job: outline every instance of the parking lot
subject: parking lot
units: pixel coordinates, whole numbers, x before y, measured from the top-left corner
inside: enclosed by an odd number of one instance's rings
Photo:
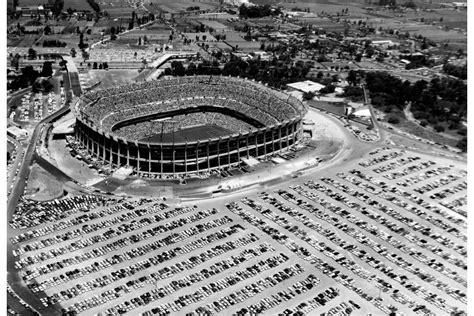
[[[334,168],[329,168],[252,192],[238,193],[215,199],[174,204],[162,198],[138,199],[107,197],[67,197],[63,200],[36,204],[36,212],[27,211],[33,206],[25,200],[10,226],[24,230],[10,240],[14,245],[15,265],[28,287],[40,297],[45,306],[52,305],[86,315],[98,314],[161,315],[168,313],[184,315],[264,313],[268,315],[310,313],[333,315],[385,314],[402,311],[406,315],[434,313],[441,315],[466,310],[467,275],[466,220],[466,166],[443,158],[385,148],[380,148]]]

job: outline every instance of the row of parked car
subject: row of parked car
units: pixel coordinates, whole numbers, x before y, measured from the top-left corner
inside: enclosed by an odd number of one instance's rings
[[[278,267],[289,260],[287,256],[281,253],[262,260],[254,264],[236,272],[229,274],[218,280],[202,286],[193,293],[180,296],[177,299],[159,307],[158,308],[157,314],[174,312],[178,312],[184,307],[202,300],[207,297],[212,296],[221,291],[239,283],[254,277],[267,270]],[[201,271],[171,283],[163,287],[145,293],[129,301],[124,302],[106,310],[106,314],[122,314],[132,310],[137,307],[146,305],[154,301],[171,294],[180,289],[201,281],[207,279],[204,275],[204,270]],[[303,272],[303,269],[298,265],[294,265],[277,272],[263,281],[269,282],[274,281],[281,282],[292,276]],[[239,265],[241,261],[237,260],[227,267],[214,265],[215,274],[223,273],[231,267]],[[244,258],[241,262],[246,262]]]
[[[282,290],[270,296],[265,297],[258,302],[254,304],[245,307],[234,313],[238,315],[256,314],[260,314],[279,305],[284,302],[288,301],[294,298],[298,298],[298,295],[301,295],[311,290],[320,283],[320,279],[311,274],[303,280],[295,283],[284,290]],[[320,303],[321,302],[320,306],[325,304],[329,300],[338,295],[339,291],[332,288],[330,288],[336,292],[333,296],[333,292],[328,290],[329,294],[324,293],[321,297],[316,297]]]
[[[301,241],[295,241],[287,235],[272,227],[264,220],[246,211],[236,202],[230,202],[225,205],[228,209],[266,234],[273,238],[273,239],[286,247],[300,258],[309,262],[322,273],[332,278],[336,281],[366,300],[384,312],[388,313],[388,309],[383,304],[383,299],[375,298],[369,294],[362,288],[354,284],[354,280],[347,274],[336,268],[316,255],[312,253],[302,245]],[[313,237],[298,230],[293,233],[300,239],[306,242],[319,251],[323,251],[326,249],[317,243],[320,242]],[[354,265],[347,268],[352,272],[365,278],[369,278],[370,274],[364,273],[364,270]],[[331,248],[322,253],[333,259],[336,255]],[[283,224],[286,230],[290,231],[291,228]]]
[[[204,306],[198,308],[192,313],[189,315],[201,315],[206,314],[210,315],[218,313],[227,308],[245,301],[245,300],[258,294],[272,287],[275,287],[289,279],[304,272],[304,269],[299,264],[295,264],[275,273],[272,275],[261,279],[239,290],[212,302]],[[276,306],[275,302],[268,300],[264,303],[258,305],[260,306],[251,305],[246,309],[248,314],[259,314],[275,306]],[[287,297],[283,296],[286,300],[291,299],[291,295]]]
[[[62,199],[38,203],[37,201],[29,200],[22,197],[16,208],[9,226],[15,229],[23,229],[49,223],[54,223],[62,221],[70,215],[85,210],[89,210],[101,206],[106,206],[110,204],[115,203],[115,199],[110,198],[97,195],[78,195],[67,197]],[[21,234],[18,238],[17,242],[23,241],[28,237],[27,234]],[[41,236],[39,232],[38,235],[32,235],[30,238]]]
[[[459,283],[465,286],[467,283],[466,279],[454,271],[441,264],[434,265],[435,260],[434,262],[430,262],[431,266],[437,267],[436,269],[444,274],[449,277],[455,280]],[[432,280],[436,286],[444,291],[449,294],[455,297],[459,300],[465,300],[465,294],[456,289],[446,285],[444,282]],[[358,210],[363,214],[373,219],[382,224],[390,223],[376,213],[367,209],[362,208],[362,212],[359,206]],[[400,231],[398,226],[389,226],[396,231]],[[310,187],[318,186],[320,190],[322,185],[318,184],[311,184]],[[421,226],[415,222],[415,225],[409,225],[415,228],[419,228]],[[427,276],[425,273],[421,273],[424,280]],[[423,259],[424,262],[428,261],[425,255]],[[401,230],[402,234],[407,232],[407,230]],[[416,238],[418,237],[412,234],[411,237]],[[421,274],[417,270],[417,275]],[[405,234],[404,236],[406,239],[407,235]],[[421,260],[419,256],[417,260]]]
[[[403,155],[405,153],[402,151],[393,151],[386,154],[367,160],[359,162],[359,165],[367,168],[380,163],[390,160],[394,159]]]
[[[410,177],[407,177],[399,180],[397,183],[398,186],[409,187],[422,181],[447,173],[452,168],[449,166],[441,166],[427,170],[420,174],[416,174]]]
[[[409,156],[411,157],[402,158],[398,159],[395,161],[378,167],[373,169],[374,172],[380,174],[389,171],[393,170],[401,166],[403,166],[412,162],[420,159],[420,157],[416,156]]]
[[[423,161],[413,165],[412,165],[399,171],[395,171],[387,174],[382,175],[386,178],[390,180],[398,179],[407,175],[417,172],[421,170],[426,169],[436,164],[432,161]]]
[[[195,236],[207,230],[227,225],[233,221],[227,217],[223,217],[202,224],[198,224],[187,229],[179,233],[173,233],[163,238],[156,240],[149,244],[135,248],[137,252],[133,257],[138,257],[147,253],[150,253],[166,246],[175,244],[187,239]],[[95,262],[87,266],[73,269],[62,273],[58,276],[54,276],[41,282],[39,285],[34,282],[27,284],[33,290],[39,291],[47,288],[54,287],[64,282],[80,278],[86,275],[104,270],[104,267],[109,267],[113,265],[114,261],[105,259],[99,262]],[[120,242],[114,242],[113,245],[118,247],[116,250],[124,247]],[[133,267],[129,269],[133,275]],[[143,266],[141,263],[139,266]]]
[[[146,222],[138,223],[133,229],[129,226],[121,226],[126,228],[115,230],[110,229],[99,235],[90,237],[84,240],[84,242],[78,241],[63,247],[59,247],[57,252],[50,250],[55,256],[59,256],[69,252],[73,253],[79,249],[110,240],[123,234],[129,234],[129,236],[123,237],[108,244],[90,249],[78,256],[66,258],[55,262],[40,266],[35,266],[31,268],[23,270],[23,279],[28,280],[43,275],[51,273],[57,270],[62,269],[71,265],[76,265],[94,258],[103,256],[108,253],[135,243],[149,239],[163,233],[175,230],[187,224],[196,222],[216,214],[219,212],[215,209],[198,212],[183,218],[166,223],[162,225],[158,225],[135,234],[131,234],[138,228],[145,226]],[[151,249],[145,249],[137,252],[136,256],[143,255],[149,252]],[[95,267],[102,264],[107,267],[111,264],[101,260],[98,264],[94,263]]]
[[[248,261],[261,256],[266,253],[270,253],[276,250],[267,244],[260,244],[253,247],[243,250],[239,253],[221,261],[215,263],[210,266],[192,274],[185,274],[185,276],[168,284],[158,289],[157,295],[161,298],[167,296],[184,288],[189,287],[198,282],[212,277],[232,268],[240,265]],[[167,278],[182,272],[188,269],[183,265],[180,264],[171,266],[162,277],[158,277],[158,273],[154,273],[153,278],[151,275],[147,276],[143,276],[134,280],[130,278],[123,286],[130,291],[137,290],[147,284],[152,284],[158,287],[160,280]],[[98,301],[94,304],[88,304],[87,300],[77,303],[72,306],[75,310],[82,310],[98,306],[105,302]],[[118,299],[121,295],[120,291],[114,293],[114,299]],[[106,296],[108,291],[95,296],[97,297]],[[210,290],[206,288],[203,292],[208,296]],[[144,303],[148,303],[145,298]],[[200,296],[195,295],[196,299]],[[205,260],[200,262],[202,264]]]
[[[376,195],[379,195],[386,200],[422,218],[424,218],[432,224],[441,228],[466,242],[467,236],[461,232],[458,228],[450,225],[444,221],[436,218],[424,211],[402,200],[404,198],[429,211],[440,215],[454,224],[463,228],[467,228],[467,224],[465,220],[458,216],[454,216],[437,205],[429,202],[415,194],[406,191],[398,187],[389,185],[384,182],[365,174],[355,169],[350,171],[350,173],[370,183],[366,183],[354,178],[350,179],[345,174],[345,180],[362,187],[365,190],[373,193],[377,191]],[[399,196],[392,196],[391,193],[397,194]],[[376,185],[380,188],[375,188],[372,184]]]
[[[38,239],[32,242],[19,244],[17,249],[13,251],[14,256],[19,256],[28,252],[32,252],[58,244],[63,242],[72,241],[77,238],[81,238],[81,242],[84,242],[83,237],[96,231],[131,221],[136,222],[135,219],[142,216],[156,214],[151,218],[162,219],[168,218],[169,214],[179,215],[191,211],[191,208],[178,208],[158,214],[155,213],[161,212],[169,206],[165,204],[158,202],[144,208],[128,210],[127,206],[134,206],[125,203],[93,212],[88,212],[66,221],[61,222],[61,232],[49,237]],[[42,256],[23,257],[20,261],[23,265],[33,264],[46,259]],[[52,231],[58,227],[47,226],[34,231],[32,235],[37,235]],[[88,224],[86,223],[90,221],[99,219],[104,218],[99,222]],[[52,235],[50,233],[41,236]]]

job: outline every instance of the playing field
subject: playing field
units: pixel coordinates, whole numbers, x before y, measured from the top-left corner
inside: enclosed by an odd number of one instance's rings
[[[211,138],[215,138],[231,134],[230,131],[222,127],[215,125],[203,125],[201,126],[191,127],[174,132],[174,143],[183,142],[191,142]],[[149,137],[139,140],[146,142],[161,142],[161,136],[159,133]],[[163,142],[173,142],[173,133],[167,133],[163,135]]]

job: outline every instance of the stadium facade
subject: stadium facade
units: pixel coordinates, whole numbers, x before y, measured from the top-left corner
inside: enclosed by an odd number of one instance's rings
[[[82,97],[77,107],[77,119],[75,129],[76,140],[94,157],[103,163],[115,167],[132,167],[139,175],[152,177],[162,175],[185,175],[210,172],[216,169],[239,166],[244,158],[259,158],[268,157],[289,149],[298,144],[302,137],[302,119],[307,110],[299,100],[279,91],[274,90],[253,81],[232,77],[219,77],[196,76],[161,80],[99,91]],[[220,112],[237,117],[250,123],[255,128],[218,137],[179,142],[174,140],[146,141],[117,136],[114,131],[123,126],[132,126],[138,122],[158,117],[162,118],[184,113],[194,113],[199,112]],[[128,100],[135,100],[135,97],[142,99],[129,104]]]

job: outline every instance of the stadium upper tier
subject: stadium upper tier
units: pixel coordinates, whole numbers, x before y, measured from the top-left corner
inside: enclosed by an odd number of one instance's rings
[[[233,77],[222,77],[195,76],[191,77],[177,77],[169,79],[133,84],[87,93],[82,97],[79,105],[79,119],[88,125],[108,133],[112,133],[116,130],[125,126],[152,119],[200,111],[205,112],[223,112],[241,119],[256,128],[275,125],[304,116],[306,109],[300,101],[282,92],[271,89],[256,82]]]

